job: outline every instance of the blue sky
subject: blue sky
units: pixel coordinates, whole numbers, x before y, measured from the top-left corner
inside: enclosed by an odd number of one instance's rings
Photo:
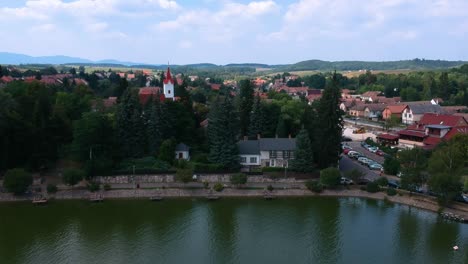
[[[208,62],[219,64],[250,62],[274,64],[292,63],[309,59],[336,60],[395,60],[416,58],[458,60],[468,60],[468,0],[259,0],[255,1],[241,0],[96,0],[0,0],[0,51],[22,53],[35,56],[50,55],[69,55],[96,60],[111,59],[157,64],[163,63],[182,64]]]

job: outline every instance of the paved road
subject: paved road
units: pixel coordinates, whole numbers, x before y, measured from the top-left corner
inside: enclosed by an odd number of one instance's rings
[[[365,177],[366,178],[370,180],[374,180],[378,178],[380,176],[380,172],[375,170],[371,170],[365,166],[362,165],[355,160],[350,158],[345,155],[344,154],[340,161],[339,165],[340,171],[344,172],[349,170],[356,169],[364,173]]]

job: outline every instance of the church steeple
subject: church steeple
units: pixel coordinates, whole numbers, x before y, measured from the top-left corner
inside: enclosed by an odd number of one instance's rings
[[[171,74],[169,66],[168,66],[166,74],[164,79],[163,80],[163,86],[164,94],[165,98],[166,98],[174,100],[174,81]]]

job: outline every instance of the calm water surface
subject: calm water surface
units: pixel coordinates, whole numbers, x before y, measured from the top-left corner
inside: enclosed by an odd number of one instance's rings
[[[18,203],[0,204],[0,264],[19,263],[43,264],[61,263],[269,263],[460,263],[468,263],[468,226],[439,219],[436,214],[404,206],[388,204],[378,201],[350,198],[304,198],[267,201],[259,199],[224,199],[214,202],[199,200],[169,200],[161,202],[139,201],[106,201],[101,204],[90,204],[84,201],[54,201],[45,207],[35,207],[28,203]],[[451,249],[457,244],[461,249],[456,252]]]

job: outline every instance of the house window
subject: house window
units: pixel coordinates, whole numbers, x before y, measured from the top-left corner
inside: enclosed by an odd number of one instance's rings
[[[271,160],[270,161],[270,165],[271,167],[275,167],[275,160],[273,159]]]
[[[171,94],[171,90],[168,90],[168,94]]]
[[[246,157],[241,157],[240,160],[241,163],[246,163]]]
[[[269,151],[269,154],[270,158],[274,158],[273,159],[277,158],[276,151]]]
[[[412,114],[408,114],[408,118],[412,118]]]
[[[257,157],[251,157],[250,159],[250,163],[257,163]]]

